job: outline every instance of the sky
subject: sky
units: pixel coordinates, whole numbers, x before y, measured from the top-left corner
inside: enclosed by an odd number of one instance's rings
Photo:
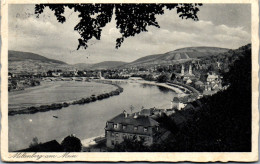
[[[119,31],[116,27],[116,22],[113,15],[111,22],[102,29],[101,40],[91,39],[88,49],[82,49],[76,50],[78,45],[78,39],[80,36],[77,31],[74,31],[74,27],[79,21],[78,14],[69,9],[65,9],[66,22],[62,24],[58,22],[52,11],[46,8],[38,19],[34,13],[34,5],[9,5],[9,11],[8,15],[9,19],[8,26],[9,34],[8,49],[27,52],[32,52],[49,58],[63,61],[69,64],[84,63],[91,64],[106,61],[119,61],[130,62],[142,57],[149,55],[165,53],[180,48],[188,47],[205,46],[218,47],[234,49],[238,48],[251,42],[251,6],[247,4],[204,4],[200,8],[198,15],[199,21],[188,20],[179,18],[175,10],[166,11],[165,14],[156,16],[158,22],[161,28],[152,27],[148,27],[148,32],[144,32],[132,37],[127,38],[123,43],[119,49],[115,48],[116,42],[116,38],[120,37]]]

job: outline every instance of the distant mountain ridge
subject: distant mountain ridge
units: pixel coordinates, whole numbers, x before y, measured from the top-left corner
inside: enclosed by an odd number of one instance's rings
[[[106,61],[98,63],[92,65],[90,68],[93,69],[104,69],[113,68],[124,65],[125,63],[126,65],[126,62],[118,61]]]
[[[8,51],[9,71],[22,71],[33,72],[59,69],[66,70],[74,69],[85,70],[99,70],[103,69],[124,68],[136,66],[142,66],[170,64],[175,64],[179,62],[183,62],[196,59],[199,57],[204,57],[209,56],[216,55],[228,52],[230,49],[214,47],[185,47],[187,48],[182,48],[171,51],[161,54],[149,55],[138,59],[134,61],[129,63],[120,61],[106,61],[98,63],[93,64],[81,63],[70,65],[62,61],[47,58],[40,55],[34,53],[26,52],[14,51],[10,50]]]
[[[79,69],[93,69],[91,70],[100,69],[104,69],[121,68],[137,66],[144,66],[158,64],[171,64],[176,63],[182,61],[184,62],[190,60],[196,59],[199,57],[218,55],[218,54],[228,52],[230,49],[215,47],[185,47],[187,48],[182,48],[167,52],[163,54],[147,55],[149,56],[142,57],[130,63],[118,61],[106,61],[94,64],[89,64],[81,63],[75,64],[73,65]]]
[[[65,62],[53,59],[50,59],[34,53],[28,52],[17,51],[9,50],[8,53],[8,61],[21,61],[30,59],[31,60],[35,60],[43,62],[49,62],[61,64],[68,64],[66,63]]]
[[[73,66],[79,70],[83,70],[88,69],[94,64],[80,63],[76,63],[78,64],[73,64]]]
[[[12,73],[29,72],[33,73],[38,72],[46,72],[49,70],[58,70],[56,69],[68,70],[73,69],[73,67],[62,61],[51,59],[42,56],[34,53],[27,52],[15,51],[9,50],[8,53],[8,70]]]
[[[119,66],[121,66],[128,63],[120,61],[105,61],[103,62],[92,64],[82,63],[74,64],[75,67],[79,69],[90,69],[94,70],[109,69],[115,68]]]
[[[147,65],[154,64],[163,64],[167,63],[172,62],[183,60],[190,60],[195,59],[199,57],[209,56],[216,55],[221,54],[219,53],[224,53],[230,50],[230,49],[214,47],[187,47],[185,48],[177,49],[173,51],[168,52],[163,54],[158,54],[146,56],[138,59],[126,65],[129,66]]]

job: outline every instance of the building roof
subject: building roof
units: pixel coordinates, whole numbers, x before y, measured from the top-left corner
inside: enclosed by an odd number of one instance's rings
[[[184,109],[186,110],[187,109],[197,109],[201,107],[202,105],[202,103],[198,100],[194,101],[193,101],[189,103],[188,103]]]
[[[212,79],[217,79],[218,77],[218,75],[209,74],[207,78]]]
[[[124,113],[122,113],[120,114],[108,121],[108,122],[119,123],[127,125],[142,126],[146,127],[153,126],[151,127],[156,126],[160,125],[159,124],[159,123],[150,117],[146,116],[138,115],[137,118],[134,118],[134,114],[131,115],[129,114],[128,113],[126,118]]]
[[[173,100],[173,102],[178,103],[180,102],[180,99],[178,97],[174,97]]]
[[[197,81],[196,80],[195,85],[203,85],[203,82],[199,81]]]
[[[143,109],[140,111],[140,115],[148,116],[152,114],[152,110],[150,109]]]
[[[183,110],[191,109],[195,109],[194,105],[192,103],[188,103],[184,108]]]

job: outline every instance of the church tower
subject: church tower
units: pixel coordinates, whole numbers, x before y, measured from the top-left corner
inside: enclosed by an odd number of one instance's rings
[[[192,67],[193,66],[189,65],[189,75],[192,75]]]
[[[217,66],[219,70],[220,68],[220,63],[221,62],[217,61]]]
[[[182,76],[184,76],[184,65],[182,63],[181,75]]]

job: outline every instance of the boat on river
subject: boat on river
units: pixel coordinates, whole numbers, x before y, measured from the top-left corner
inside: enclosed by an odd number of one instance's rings
[[[83,81],[83,78],[75,78],[75,81]]]
[[[63,81],[72,81],[74,79],[70,78],[62,78]]]

